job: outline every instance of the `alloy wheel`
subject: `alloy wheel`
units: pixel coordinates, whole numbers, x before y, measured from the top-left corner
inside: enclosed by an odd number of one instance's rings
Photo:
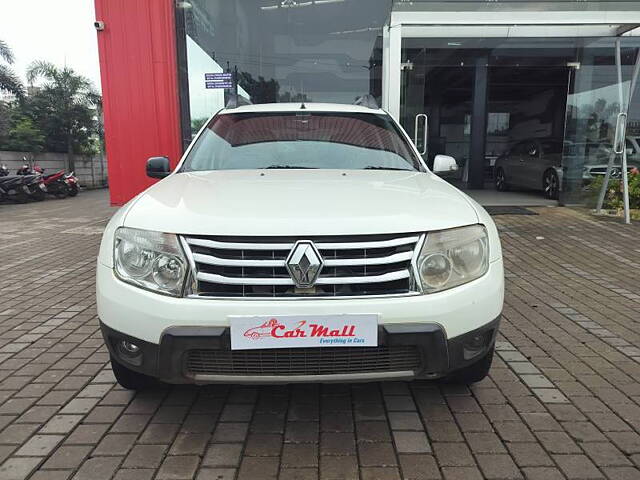
[[[546,197],[550,199],[556,199],[558,195],[559,186],[558,178],[556,173],[552,171],[546,172],[543,180],[544,192]]]
[[[495,182],[496,189],[499,191],[502,191],[506,190],[506,181],[504,171],[502,168],[499,168],[496,173]]]

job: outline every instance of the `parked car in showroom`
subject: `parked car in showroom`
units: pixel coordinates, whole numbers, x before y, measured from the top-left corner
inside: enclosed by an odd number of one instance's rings
[[[124,388],[143,388],[153,377],[169,383],[254,383],[337,382],[444,378],[466,384],[484,379],[491,365],[504,297],[503,260],[498,232],[490,216],[479,204],[428,170],[413,143],[394,119],[378,108],[351,105],[283,103],[222,109],[204,126],[172,173],[166,157],[148,159],[147,175],[163,179],[126,204],[112,218],[103,235],[97,265],[97,301],[102,330],[116,378]],[[434,173],[456,168],[452,157],[436,156]]]
[[[585,158],[583,170],[583,180],[585,184],[589,184],[593,179],[606,174],[611,153],[613,148],[611,144],[607,142],[593,143],[582,144],[571,144],[570,154],[581,155]],[[630,171],[640,165],[640,148],[637,137],[631,137],[627,136],[625,140],[625,145],[627,156],[627,170]],[[622,178],[622,159],[620,155],[616,155],[613,162],[610,174],[612,178]]]
[[[494,183],[497,190],[504,191],[514,188],[523,188],[542,191],[547,199],[557,199],[561,189],[562,173],[562,160],[563,144],[561,140],[553,139],[529,139],[518,142],[506,152],[499,156],[495,163]]]

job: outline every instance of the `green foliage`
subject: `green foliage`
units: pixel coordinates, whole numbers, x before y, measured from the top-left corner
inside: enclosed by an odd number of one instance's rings
[[[95,109],[81,105],[62,105],[64,90],[54,87],[45,87],[27,98],[21,103],[20,108],[23,114],[31,118],[34,122],[45,134],[45,150],[52,152],[67,152],[70,146],[73,153],[89,154],[95,153],[94,138],[98,131],[98,126]]]
[[[10,107],[7,103],[0,101],[0,145],[3,143],[3,139],[6,138],[11,127],[10,114]]]
[[[195,118],[191,120],[191,130],[194,134],[199,131],[202,126],[207,122],[208,118],[206,117],[203,117],[199,118]]]
[[[14,63],[14,57],[11,49],[6,42],[0,39],[0,89],[14,94],[20,99],[24,94],[24,88],[20,80],[10,66]]]
[[[620,179],[610,179],[606,192],[603,207],[607,209],[613,209],[618,210],[623,208],[623,204],[622,183]],[[631,209],[640,209],[640,174],[636,169],[628,176],[629,190],[629,200]],[[604,177],[600,176],[591,182],[587,190],[589,199],[589,204],[595,206],[604,181]]]
[[[72,154],[94,154],[100,151],[100,142],[101,128],[99,120],[101,104],[101,97],[94,89],[90,81],[67,67],[59,68],[47,62],[37,61],[30,65],[27,72],[29,82],[40,80],[40,86],[33,89],[28,96],[21,97],[10,105],[0,104],[0,149],[11,150],[63,152],[69,153],[69,168],[73,168]]]
[[[101,104],[101,97],[94,89],[90,81],[67,67],[59,68],[47,62],[37,61],[28,66],[27,77],[29,82],[40,80],[39,86],[33,89],[28,96],[21,97],[10,105],[4,104],[0,106],[0,150],[14,150],[34,152],[45,150],[50,152],[69,153],[67,168],[73,169],[73,154],[94,154],[100,151],[101,126],[99,120]]]
[[[42,151],[43,149],[45,138],[41,131],[36,127],[31,119],[27,117],[21,117],[9,131],[6,146],[8,150],[33,153]]]
[[[94,137],[98,132],[97,111],[101,104],[101,98],[88,79],[75,73],[71,68],[65,67],[61,69],[48,62],[42,61],[36,61],[31,64],[27,70],[27,78],[30,83],[40,78],[44,83],[40,91],[34,94],[30,100],[30,114],[34,121],[46,134],[46,145],[48,150],[59,152],[78,153],[95,153],[95,144]]]

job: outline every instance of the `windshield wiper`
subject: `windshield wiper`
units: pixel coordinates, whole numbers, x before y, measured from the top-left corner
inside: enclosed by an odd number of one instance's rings
[[[403,171],[414,171],[410,169],[408,169],[391,167],[377,166],[368,166],[363,169],[368,170],[384,170]]]
[[[297,166],[287,165],[272,165],[264,168],[269,169],[315,169],[316,167]]]

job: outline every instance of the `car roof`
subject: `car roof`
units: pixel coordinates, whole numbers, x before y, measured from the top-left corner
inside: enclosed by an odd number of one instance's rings
[[[332,103],[309,103],[293,102],[291,103],[276,103],[256,104],[239,106],[235,108],[226,108],[220,111],[219,114],[248,113],[262,113],[285,112],[299,111],[306,112],[325,112],[356,113],[387,114],[383,109],[375,109],[357,105],[340,104]]]

